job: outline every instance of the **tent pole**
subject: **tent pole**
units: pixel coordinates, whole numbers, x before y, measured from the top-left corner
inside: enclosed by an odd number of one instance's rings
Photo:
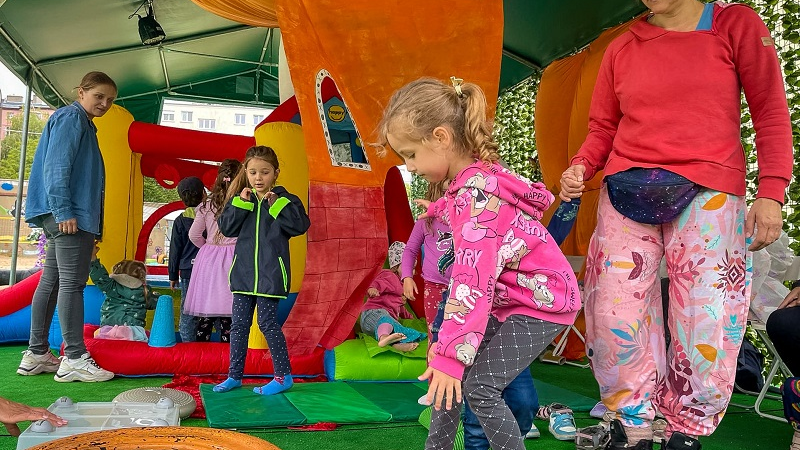
[[[11,265],[9,277],[9,285],[14,285],[16,281],[16,273],[18,254],[19,240],[19,236],[23,205],[22,200],[24,187],[26,166],[26,152],[28,137],[29,121],[31,109],[31,82],[26,83],[26,92],[23,121],[18,179],[18,189],[16,199],[16,213],[14,219],[14,229],[12,250]]]

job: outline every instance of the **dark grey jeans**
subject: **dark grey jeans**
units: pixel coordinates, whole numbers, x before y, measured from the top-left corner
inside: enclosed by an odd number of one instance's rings
[[[59,320],[65,345],[64,354],[71,359],[79,358],[87,351],[83,338],[84,312],[84,301],[83,292],[87,282],[92,253],[96,235],[80,230],[72,235],[61,233],[52,215],[47,215],[42,220],[42,227],[48,240],[46,257],[41,278],[32,300],[31,311],[31,329],[29,343],[29,349],[35,354],[43,354],[49,350],[48,336],[56,306],[58,306]]]

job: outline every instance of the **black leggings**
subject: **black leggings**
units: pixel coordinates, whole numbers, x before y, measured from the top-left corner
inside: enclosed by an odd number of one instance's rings
[[[795,306],[776,310],[770,314],[769,318],[766,325],[767,332],[775,347],[778,353],[794,376],[800,376],[800,324],[800,306]]]
[[[230,339],[231,325],[232,321],[231,317],[201,317],[198,323],[198,326],[196,334],[196,342],[210,342],[213,327],[216,321],[218,321],[217,325],[217,329],[220,333],[220,342],[229,343]]]

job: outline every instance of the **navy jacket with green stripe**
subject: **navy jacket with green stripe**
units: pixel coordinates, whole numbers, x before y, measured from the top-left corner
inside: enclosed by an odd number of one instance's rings
[[[311,224],[301,200],[281,186],[275,186],[272,190],[278,197],[271,207],[266,200],[259,200],[253,191],[250,201],[243,201],[240,196],[235,196],[228,202],[218,220],[220,232],[227,237],[237,237],[234,260],[229,273],[229,282],[232,293],[254,295],[282,299],[287,297],[291,282],[289,246],[288,242],[290,238],[304,234]]]

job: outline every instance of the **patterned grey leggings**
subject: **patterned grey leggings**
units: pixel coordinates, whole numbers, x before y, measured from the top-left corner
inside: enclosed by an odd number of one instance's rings
[[[490,316],[484,337],[478,350],[474,364],[464,372],[462,387],[463,394],[480,422],[492,449],[497,450],[505,449],[524,450],[525,448],[516,419],[501,396],[503,390],[522,370],[527,369],[536,357],[552,342],[555,337],[565,326],[522,315],[512,315],[506,321],[501,323],[495,317]],[[432,410],[431,426],[425,446],[425,450],[452,450],[456,433],[461,415],[461,408],[454,407],[448,411],[443,408],[438,411]]]

